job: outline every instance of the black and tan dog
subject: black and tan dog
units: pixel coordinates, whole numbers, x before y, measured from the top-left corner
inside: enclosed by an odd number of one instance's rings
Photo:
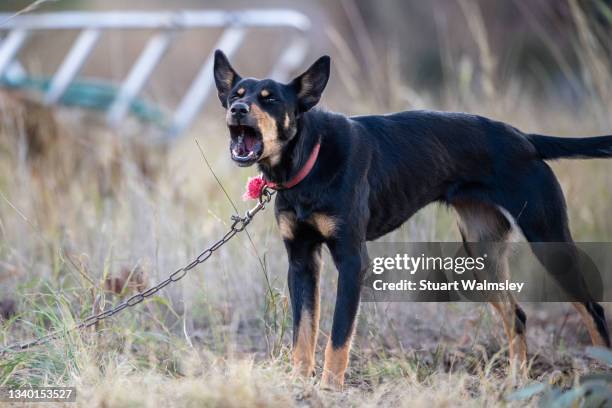
[[[266,180],[278,187],[275,212],[289,258],[288,280],[293,312],[293,363],[304,375],[313,375],[315,366],[315,347],[319,322],[319,280],[322,244],[327,244],[339,274],[331,337],[325,350],[322,385],[334,388],[342,388],[360,299],[360,289],[368,261],[365,244],[401,226],[410,216],[430,202],[444,202],[458,213],[460,230],[465,242],[504,242],[514,227],[519,228],[529,242],[563,242],[573,246],[562,191],[545,159],[612,157],[612,136],[585,138],[560,138],[524,133],[506,124],[469,114],[426,111],[410,111],[385,115],[351,117],[312,108],[318,103],[330,75],[330,58],[325,56],[316,61],[307,71],[288,84],[240,77],[220,50],[215,54],[214,75],[221,103],[227,110],[227,124],[231,135],[230,150],[232,159],[242,167],[257,163]],[[493,302],[501,317],[510,343],[510,361],[526,366],[525,314],[512,298],[505,302]],[[611,346],[602,306],[592,301],[574,302],[596,345]],[[550,273],[553,267],[548,257],[540,257],[541,261]]]

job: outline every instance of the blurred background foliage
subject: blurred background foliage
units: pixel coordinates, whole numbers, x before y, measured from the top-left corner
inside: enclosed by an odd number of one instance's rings
[[[164,290],[160,296],[82,336],[68,336],[48,347],[0,361],[0,384],[78,384],[82,397],[109,406],[146,399],[149,407],[166,400],[170,406],[194,400],[202,404],[227,406],[236,394],[262,406],[298,401],[316,405],[407,402],[419,406],[492,406],[513,386],[504,375],[506,342],[500,326],[485,305],[454,304],[370,303],[362,305],[348,379],[355,392],[329,399],[289,375],[290,315],[286,284],[286,260],[271,211],[264,212],[248,227],[253,241],[242,235],[179,283]],[[161,280],[225,232],[232,209],[201,158],[204,153],[229,194],[236,202],[254,169],[238,169],[230,161],[223,109],[212,94],[191,130],[174,144],[150,145],[151,126],[129,120],[119,129],[108,129],[101,115],[82,110],[44,106],[38,96],[1,91],[0,104],[0,345],[31,338],[117,303],[134,290]],[[313,21],[307,64],[323,53],[332,55],[332,76],[320,106],[349,114],[381,113],[420,108],[467,111],[505,121],[527,132],[580,136],[612,133],[612,2],[608,0],[414,0],[262,1],[61,0],[44,2],[34,13],[67,10],[150,10],[284,8],[299,9]],[[566,388],[596,364],[582,351],[589,335],[568,305],[526,305],[532,378]],[[612,173],[609,160],[562,161],[552,164],[566,195],[573,235],[579,241],[612,241]],[[173,110],[221,33],[220,28],[182,32],[141,93],[143,98],[165,109]],[[154,30],[105,31],[80,75],[121,81]],[[271,69],[287,39],[278,29],[255,29],[231,62],[242,75],[264,77]],[[389,241],[459,241],[453,213],[434,204],[417,213],[406,225],[382,239]],[[79,33],[68,31],[59,33],[36,32],[18,57],[32,74],[51,76]],[[336,274],[327,253],[322,285],[320,353],[325,345],[335,298]],[[3,0],[0,11],[15,12],[31,1]],[[250,204],[236,203],[242,212]]]
[[[336,80],[331,83],[333,91],[326,94],[332,107],[344,105],[347,98],[360,98],[356,105],[372,103],[376,113],[396,107],[398,97],[405,105],[434,104],[444,107],[466,89],[491,97],[505,93],[510,88],[519,87],[519,92],[542,102],[575,107],[591,102],[593,95],[608,97],[610,85],[605,81],[602,62],[609,61],[612,55],[612,2],[608,0],[539,0],[477,1],[459,0],[390,0],[379,2],[361,0],[317,1],[265,0],[256,3],[241,0],[173,1],[139,0],[127,2],[115,0],[63,0],[44,3],[37,11],[82,10],[173,10],[215,8],[228,9],[263,8],[291,8],[304,12],[313,22],[310,59],[324,52],[335,57]],[[220,31],[207,29],[184,34],[172,50],[167,60],[154,74],[155,84],[147,91],[165,99],[176,101],[177,93],[188,85],[198,66],[210,51]],[[107,32],[98,47],[98,51],[83,69],[82,74],[118,79],[124,75],[151,32]],[[235,59],[235,64],[245,72],[260,77],[266,74],[284,44],[283,36],[273,30],[253,29],[248,42]],[[28,48],[27,60],[40,72],[47,72],[56,65],[77,33],[64,33],[48,43],[44,32]],[[13,11],[30,3],[22,0],[7,0],[0,3],[0,10]],[[587,72],[597,61],[602,65],[593,72]],[[398,89],[398,81],[410,89]],[[421,101],[422,93],[433,100]]]

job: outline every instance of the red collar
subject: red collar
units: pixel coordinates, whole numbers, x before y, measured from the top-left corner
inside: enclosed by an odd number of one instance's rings
[[[314,166],[316,162],[319,153],[320,147],[320,141],[314,147],[308,159],[304,165],[292,179],[285,183],[275,183],[270,181],[266,181],[266,185],[271,188],[277,190],[284,189],[288,189],[293,187],[300,183],[310,172]]]

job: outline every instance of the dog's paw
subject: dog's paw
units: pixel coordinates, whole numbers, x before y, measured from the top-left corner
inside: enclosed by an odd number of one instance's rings
[[[321,379],[320,388],[326,390],[339,392],[343,390],[344,386],[344,375],[336,375],[328,371],[324,371]]]

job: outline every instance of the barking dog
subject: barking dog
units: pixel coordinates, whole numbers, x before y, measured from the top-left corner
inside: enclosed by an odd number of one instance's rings
[[[319,280],[322,244],[327,245],[339,274],[335,309],[331,336],[325,350],[322,386],[342,389],[360,298],[360,290],[368,262],[365,243],[396,229],[421,208],[432,202],[442,202],[454,208],[458,214],[460,231],[468,250],[471,242],[505,242],[515,226],[521,230],[545,268],[553,275],[558,264],[535,249],[538,242],[562,242],[573,248],[564,199],[559,183],[545,160],[612,156],[612,136],[585,138],[561,138],[524,133],[506,124],[470,114],[427,111],[410,111],[384,115],[349,117],[312,108],[318,103],[330,75],[330,58],[325,56],[288,84],[242,77],[233,69],[223,52],[215,53],[214,76],[220,100],[227,113],[231,158],[240,166],[258,165],[265,179],[279,190],[275,203],[275,213],[289,259],[288,281],[293,313],[293,361],[295,368],[305,375],[313,375],[315,367],[315,349],[319,320]],[[525,314],[512,296],[491,303],[501,317],[509,341],[510,361],[514,367],[526,368]],[[584,320],[595,345],[611,346],[603,308],[593,301],[582,299],[573,303]],[[578,265],[576,257],[570,252],[568,263]],[[505,253],[497,252],[503,266]]]

